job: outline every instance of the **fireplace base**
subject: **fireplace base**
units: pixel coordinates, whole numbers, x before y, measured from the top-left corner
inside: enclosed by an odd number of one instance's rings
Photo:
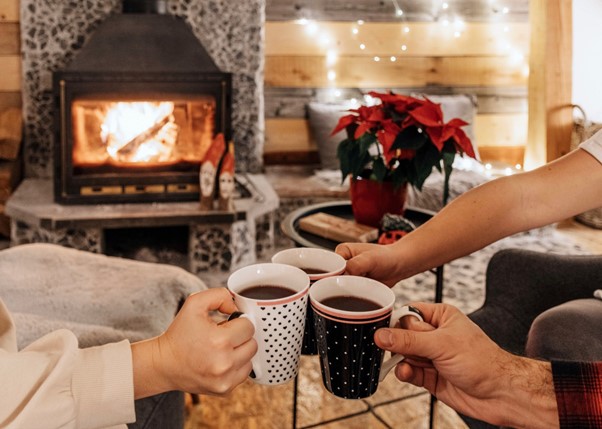
[[[53,200],[53,186],[51,180],[37,179],[28,179],[23,182],[7,202],[6,213],[11,219],[11,246],[35,242],[53,243],[82,250],[107,254],[107,240],[117,240],[121,230],[140,228],[154,229],[183,227],[187,238],[186,269],[196,274],[211,271],[230,271],[255,262],[273,249],[276,214],[279,204],[279,198],[263,175],[237,176],[237,180],[250,191],[251,198],[235,199],[236,212],[200,212],[198,202],[118,204],[74,205],[67,206],[56,204]],[[132,234],[123,234],[124,240],[132,240]]]

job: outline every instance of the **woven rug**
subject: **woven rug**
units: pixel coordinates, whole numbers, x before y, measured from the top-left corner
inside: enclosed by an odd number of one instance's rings
[[[507,248],[518,248],[548,253],[582,255],[591,253],[582,246],[558,232],[555,226],[551,225],[505,238],[465,257],[460,258],[445,265],[444,269],[443,302],[451,304],[459,308],[465,313],[469,313],[481,307],[484,301],[485,281],[485,273],[489,259],[498,251]],[[398,298],[398,304],[416,301],[434,302],[435,274],[426,272],[401,281],[393,288]]]

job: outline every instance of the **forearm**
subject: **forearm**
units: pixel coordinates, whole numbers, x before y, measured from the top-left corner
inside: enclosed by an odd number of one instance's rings
[[[534,360],[513,355],[512,363],[500,378],[500,404],[499,409],[503,410],[503,414],[499,416],[499,420],[492,422],[505,426],[529,429],[550,429],[559,427],[558,411],[550,362]]]
[[[166,373],[165,369],[165,362],[160,358],[161,354],[161,347],[159,339],[157,338],[147,340],[131,344],[133,369],[134,391],[135,400],[176,389],[169,384],[169,378]]]
[[[524,200],[521,180],[516,176],[492,181],[471,190],[454,200],[429,221],[394,244],[396,252],[403,264],[398,264],[400,278],[405,278],[471,253],[507,235],[517,232],[527,226],[521,208]]]

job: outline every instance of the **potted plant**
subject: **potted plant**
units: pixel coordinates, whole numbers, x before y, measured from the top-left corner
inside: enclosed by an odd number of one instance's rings
[[[389,93],[370,92],[369,95],[378,102],[373,105],[363,105],[356,109],[349,109],[350,115],[342,116],[331,135],[345,130],[347,137],[338,144],[337,153],[343,178],[350,176],[350,187],[353,213],[357,222],[377,226],[385,213],[402,213],[408,184],[420,191],[425,181],[435,168],[444,174],[443,202],[445,206],[449,195],[449,181],[455,156],[459,153],[475,158],[475,154],[470,140],[462,129],[468,123],[456,117],[445,123],[440,105],[428,99]]]

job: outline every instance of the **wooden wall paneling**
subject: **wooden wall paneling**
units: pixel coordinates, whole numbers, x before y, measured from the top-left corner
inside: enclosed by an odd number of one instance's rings
[[[379,88],[336,88],[340,92],[340,96],[333,96],[332,89],[324,88],[266,87],[264,91],[265,97],[265,118],[301,118],[307,116],[307,104],[314,100],[326,102],[334,102],[354,98],[361,100],[362,95],[372,90],[382,92],[390,90],[400,94],[468,94],[476,96],[479,114],[494,113],[526,113],[528,109],[526,87],[453,87],[433,86],[431,87]]]
[[[479,153],[482,163],[504,163],[512,166],[523,165],[524,159],[525,146],[479,146]]]
[[[455,37],[456,26],[452,24],[405,22],[367,23],[360,25],[354,22],[319,22],[314,34],[307,33],[311,26],[289,22],[266,22],[266,56],[289,56],[293,55],[304,56],[325,55],[331,45],[340,56],[372,56],[376,55],[387,56],[396,55],[400,57],[429,56],[508,56],[508,44],[528,56],[529,42],[529,25],[525,23],[502,22],[496,23],[465,23],[461,28],[459,37]],[[353,34],[351,30],[356,30],[358,34]],[[360,44],[364,44],[364,49],[360,49]],[[406,46],[406,51],[402,50],[402,45]]]
[[[378,62],[369,57],[341,57],[332,68],[337,74],[336,81],[337,86],[373,87],[422,86],[434,85],[453,86],[515,86],[526,85],[527,78],[524,74],[521,66],[509,64],[507,59],[502,57],[423,57],[401,58],[394,62],[384,59]],[[327,76],[329,68],[322,57],[279,56],[266,58],[265,75],[265,86],[327,87],[332,85]]]
[[[4,22],[0,21],[0,55],[18,55],[20,51],[20,31],[18,22]]]
[[[16,92],[21,90],[21,60],[20,56],[14,55],[0,55],[0,70],[2,70],[2,74],[0,78],[0,92]]]
[[[19,22],[19,0],[0,0],[0,22]]]
[[[489,146],[508,147],[525,145],[526,141],[527,119],[527,114],[477,114],[475,120],[475,138],[479,146]],[[316,150],[316,145],[312,140],[307,119],[303,118],[267,118],[266,123],[266,151]]]
[[[266,12],[267,20],[271,21],[292,20],[302,18],[322,20],[354,21],[360,19],[379,22],[393,20],[396,16],[393,2],[380,0],[297,0],[293,3],[289,0],[266,0]],[[528,0],[507,0],[500,2],[465,0],[447,0],[449,7],[446,13],[441,11],[441,0],[397,0],[397,3],[404,12],[401,18],[408,21],[434,21],[445,16],[461,16],[468,21],[494,21],[500,18],[503,6],[509,7],[509,13],[503,15],[506,20],[528,22],[529,7]]]
[[[531,0],[531,26],[532,30],[531,45],[529,88],[529,107],[528,144],[526,150],[525,168],[531,169],[561,156],[570,150],[570,137],[572,126],[572,108],[570,108],[572,92],[572,0]]]

